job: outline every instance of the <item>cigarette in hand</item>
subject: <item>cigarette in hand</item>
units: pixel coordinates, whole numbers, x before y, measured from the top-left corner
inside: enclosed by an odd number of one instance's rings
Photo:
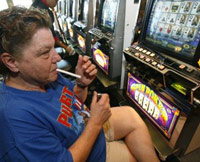
[[[80,80],[81,76],[67,71],[61,69],[57,69],[58,72],[63,73],[69,75],[73,77],[79,78]]]

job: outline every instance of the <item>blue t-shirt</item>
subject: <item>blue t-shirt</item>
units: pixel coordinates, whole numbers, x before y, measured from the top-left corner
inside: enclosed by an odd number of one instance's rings
[[[6,86],[4,82],[0,84],[0,162],[3,161],[21,162],[25,161],[36,162],[46,161],[51,162],[62,162],[66,161],[69,162],[73,161],[72,156],[68,149],[77,139],[81,134],[85,126],[85,119],[87,119],[89,112],[83,108],[83,104],[78,100],[73,91],[74,84],[70,81],[60,75],[59,74],[57,81],[51,83],[46,86],[46,93],[35,91],[25,91]],[[102,129],[97,139],[87,161],[90,162],[104,162],[106,155],[106,146],[104,134]]]

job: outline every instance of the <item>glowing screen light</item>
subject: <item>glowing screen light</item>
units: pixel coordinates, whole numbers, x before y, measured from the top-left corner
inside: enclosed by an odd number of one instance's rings
[[[95,48],[93,48],[93,59],[102,70],[107,74],[108,74],[109,59],[110,58],[99,49]]]
[[[70,28],[69,31],[70,37],[73,38],[74,37],[74,33],[72,28]]]
[[[193,59],[194,56],[198,47],[199,41],[200,35],[199,37],[200,27],[200,3],[198,0],[176,1],[158,0],[154,0],[148,23],[146,31],[145,36],[146,41],[152,45],[164,50],[166,49],[174,53],[174,57],[180,57],[184,58]]]
[[[74,36],[74,34],[71,23],[71,18],[67,19],[67,26],[69,33],[70,37],[73,38]]]
[[[175,127],[175,125],[179,115],[180,115],[180,111],[175,107],[161,97],[152,90],[151,88],[144,84],[136,78],[130,73],[128,73],[128,77],[127,92],[126,92],[128,96],[139,108],[159,129],[168,139],[170,138]]]
[[[86,48],[85,39],[79,34],[77,34],[78,38],[78,43],[80,47],[81,47],[84,52],[86,52]]]

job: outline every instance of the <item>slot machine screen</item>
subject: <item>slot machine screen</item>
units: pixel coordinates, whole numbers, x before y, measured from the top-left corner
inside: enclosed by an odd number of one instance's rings
[[[93,59],[95,63],[96,63],[98,67],[100,67],[101,70],[107,75],[108,75],[109,69],[109,56],[104,53],[106,52],[103,52],[101,48],[101,44],[100,43],[96,43],[94,47],[93,48],[92,55],[93,53]]]
[[[147,17],[145,22],[142,40],[147,46],[149,45],[162,52],[166,54],[181,60],[185,61],[185,62],[193,65],[195,63],[197,67],[197,62],[199,58],[199,51],[198,47],[200,38],[200,2],[197,0],[186,0],[188,1],[178,0],[175,1],[171,0],[155,0],[150,2],[152,7],[146,12],[146,17]],[[199,64],[200,67],[200,61]]]
[[[67,9],[69,8],[69,16],[66,20],[67,24],[67,29],[69,30],[67,30],[69,37],[72,41],[75,41],[76,37],[75,39],[75,34],[73,26],[74,21],[76,21],[76,16],[75,12],[76,8],[75,2],[74,0],[70,0],[69,3],[69,5]]]
[[[85,38],[81,35],[77,33],[77,39],[79,46],[84,53],[86,52],[86,42]]]
[[[74,36],[74,32],[72,27],[70,23],[70,26],[68,23],[69,30],[69,34],[72,39]]]
[[[171,138],[174,129],[177,122],[178,118],[180,115],[180,110],[173,106],[174,105],[164,98],[161,94],[158,94],[152,89],[133,75],[132,73],[128,72],[127,78],[128,76],[127,83],[126,94],[131,101],[135,104],[136,104],[140,111],[145,114],[148,118],[168,140]]]
[[[75,36],[74,32],[74,29],[72,23],[73,20],[69,17],[67,20],[67,26],[69,37],[71,40],[74,40],[74,34]]]
[[[119,0],[105,0],[101,6],[101,10],[100,14],[101,12],[99,19],[99,27],[103,30],[105,31],[108,30],[112,32],[114,31],[115,26],[117,17],[118,7]]]

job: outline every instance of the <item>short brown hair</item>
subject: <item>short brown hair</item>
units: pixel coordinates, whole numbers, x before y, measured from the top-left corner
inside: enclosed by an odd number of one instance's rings
[[[14,7],[1,11],[0,12],[0,55],[4,52],[6,52],[17,58],[18,57],[20,57],[21,52],[24,47],[31,41],[32,37],[37,30],[41,28],[50,28],[51,24],[51,21],[48,13],[44,10],[34,8],[26,9],[28,8],[14,6]],[[10,72],[9,69],[0,61],[0,74],[6,75]]]

